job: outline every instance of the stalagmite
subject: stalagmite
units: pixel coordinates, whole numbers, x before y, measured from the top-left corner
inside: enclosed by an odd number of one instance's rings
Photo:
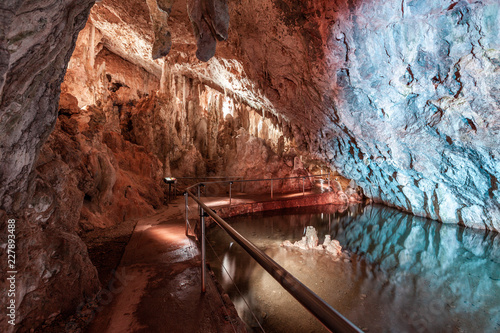
[[[297,248],[303,250],[317,250],[324,251],[332,255],[336,258],[342,255],[342,248],[337,240],[332,240],[330,235],[326,235],[323,245],[318,245],[318,238],[316,229],[312,226],[307,226],[305,230],[305,234],[301,240],[292,243],[288,240],[284,241],[281,245],[282,247],[291,248]]]

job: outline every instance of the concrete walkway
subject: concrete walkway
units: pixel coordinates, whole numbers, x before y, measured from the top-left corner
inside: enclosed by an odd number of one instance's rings
[[[124,253],[114,279],[106,291],[106,305],[98,309],[96,317],[87,330],[90,333],[143,332],[153,333],[160,332],[170,333],[181,332],[245,332],[245,326],[239,318],[234,307],[226,295],[221,298],[222,288],[210,278],[207,279],[207,293],[201,294],[200,269],[200,254],[195,240],[185,236],[184,197],[176,197],[172,203],[153,216],[139,220]],[[271,201],[270,196],[241,196],[233,199],[231,207],[241,207]],[[229,199],[222,197],[202,197],[203,201],[213,208],[229,207]],[[293,202],[304,197],[300,194],[279,195],[274,198],[273,203],[288,199]],[[198,217],[197,205],[190,199],[190,220],[195,221]],[[318,194],[306,192],[306,197],[315,200]]]
[[[196,242],[185,236],[184,215],[184,198],[180,197],[173,201],[169,206],[153,216],[139,221],[124,254],[116,274],[118,277],[110,287],[107,298],[111,298],[110,303],[101,309],[87,331],[92,333],[141,332],[147,333],[162,332],[245,332],[244,325],[238,317],[234,307],[223,300],[218,291],[215,283],[209,278],[207,282],[207,291],[204,295],[200,291],[200,257]]]

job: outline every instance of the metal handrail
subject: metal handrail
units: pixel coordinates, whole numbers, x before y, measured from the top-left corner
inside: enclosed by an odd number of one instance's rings
[[[237,182],[242,183],[251,182],[255,182],[270,181],[270,195],[272,200],[274,192],[273,189],[273,181],[279,180],[302,179],[302,192],[305,197],[305,178],[314,178],[327,176],[328,188],[330,188],[330,174],[320,174],[318,175],[297,176],[291,177],[273,178],[251,179],[245,179],[235,180],[237,179],[220,181],[201,182],[197,183],[186,188],[186,191],[188,191],[196,186],[200,187],[201,186],[205,186],[205,184],[229,184],[229,207],[232,203],[232,185]],[[231,178],[230,176],[225,178]]]
[[[359,333],[363,332],[316,294],[308,288],[290,273],[252,243],[240,234],[218,215],[191,192],[188,189],[185,193],[187,206],[189,195],[199,205],[200,211],[202,254],[202,290],[204,293],[205,271],[205,223],[204,219],[206,215],[205,212],[214,219],[219,226],[224,230],[249,254],[286,290],[310,312],[331,332],[355,332]]]
[[[196,186],[207,184],[228,183],[226,184],[232,183],[241,182],[239,183],[252,182],[269,181],[284,180],[297,179],[314,178],[328,176],[328,183],[330,183],[330,181],[329,174],[320,174],[318,175],[296,176],[292,177],[274,178],[249,179],[233,180],[217,181],[203,182],[199,182],[186,188],[186,191],[188,191]]]

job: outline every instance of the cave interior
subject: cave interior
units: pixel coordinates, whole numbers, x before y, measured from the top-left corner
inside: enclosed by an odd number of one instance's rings
[[[8,262],[8,246],[15,245],[15,298],[1,294],[2,304],[16,303],[15,325],[2,314],[0,328],[4,332],[58,332],[58,325],[82,313],[82,305],[96,304],[96,298],[116,276],[116,270],[134,231],[159,213],[172,209],[168,218],[180,218],[183,198],[169,203],[164,177],[177,177],[179,192],[197,179],[263,179],[328,175],[334,195],[327,199],[336,204],[382,204],[440,224],[478,230],[496,254],[500,254],[499,154],[500,130],[500,6],[497,0],[402,0],[345,0],[341,1],[253,0],[101,0],[19,0],[0,3],[0,237],[2,266]],[[254,195],[269,194],[269,183],[249,183],[232,189]],[[273,183],[275,194],[300,191],[302,184],[292,180]],[[206,196],[228,196],[227,187],[207,187]],[[173,227],[154,236],[176,243]],[[11,286],[6,274],[0,281],[3,291]],[[304,187],[311,191],[315,184],[308,177]],[[72,322],[83,330],[89,322]]]

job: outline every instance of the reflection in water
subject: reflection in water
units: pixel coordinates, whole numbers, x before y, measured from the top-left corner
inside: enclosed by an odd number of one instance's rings
[[[409,215],[387,207],[375,206],[362,207],[352,206],[340,213],[334,206],[322,206],[313,211],[279,212],[233,218],[231,222],[234,227],[359,327],[374,332],[500,332],[500,237],[497,233],[466,229],[453,225],[446,225]],[[236,244],[230,245],[231,239],[217,228],[210,230],[209,239],[228,271],[267,332],[316,332],[325,330]],[[347,252],[342,260],[336,261],[326,254],[312,250],[308,251],[280,248],[279,244],[286,239],[299,240],[308,224],[317,228],[320,244],[328,233],[338,241]],[[215,272],[234,301],[241,316],[252,327],[256,326],[255,320],[233,286],[230,277],[221,272],[220,262],[214,257],[209,259]]]

